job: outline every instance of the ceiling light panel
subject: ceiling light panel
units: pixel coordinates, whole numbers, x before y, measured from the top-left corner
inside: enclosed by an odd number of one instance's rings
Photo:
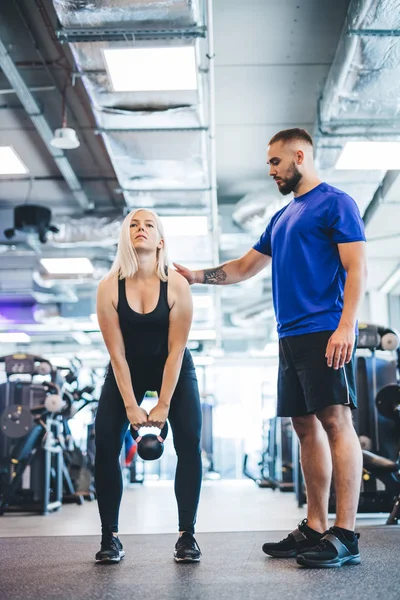
[[[168,239],[168,236],[174,236],[178,237],[183,236],[204,236],[208,235],[208,221],[206,216],[178,216],[174,217],[161,217],[161,221],[162,221],[166,238]]]
[[[349,141],[346,144],[336,164],[336,169],[341,170],[396,170],[400,169],[400,142],[376,142],[354,141]]]
[[[71,275],[78,274],[91,274],[95,271],[93,265],[88,258],[54,258],[52,259],[41,259],[41,263],[49,274],[67,274]]]
[[[197,74],[195,52],[194,46],[185,46],[187,47],[139,48],[104,49],[104,56],[108,72],[113,89],[117,92],[142,91],[188,91],[197,89]]]
[[[0,343],[30,343],[31,339],[30,336],[23,332],[7,332],[5,333],[0,333]]]
[[[9,146],[0,146],[0,175],[12,175],[27,174],[28,170],[15,151],[13,147]]]

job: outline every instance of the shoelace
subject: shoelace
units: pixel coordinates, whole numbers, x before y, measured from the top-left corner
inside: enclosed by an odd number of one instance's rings
[[[182,536],[181,537],[178,542],[178,547],[186,550],[195,549],[196,549],[196,544],[195,540],[185,536],[186,537]]]
[[[117,541],[115,537],[111,534],[106,536],[102,538],[101,545],[102,548],[111,548],[119,551],[119,549]]]
[[[318,550],[319,551],[323,551],[330,547],[332,548],[333,546],[331,542],[329,540],[325,539],[321,539],[321,540],[314,548]]]

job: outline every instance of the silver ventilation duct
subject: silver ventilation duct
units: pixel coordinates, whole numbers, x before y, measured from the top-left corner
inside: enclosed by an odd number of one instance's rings
[[[326,82],[319,106],[319,121],[317,133],[320,137],[318,156],[320,162],[326,169],[334,165],[345,138],[364,139],[395,139],[400,133],[400,38],[398,34],[400,27],[400,0],[353,0],[350,5],[348,14],[336,54]]]
[[[275,196],[271,196],[270,191],[260,191],[247,194],[243,199],[238,202],[235,206],[232,216],[234,222],[247,232],[256,236],[260,235],[267,225],[270,219],[286,202]]]
[[[118,241],[123,218],[112,219],[107,217],[97,217],[87,216],[77,219],[64,217],[62,221],[57,221],[57,225],[59,229],[59,233],[53,235],[51,240],[48,243],[49,246],[66,248],[85,247],[114,246]]]
[[[365,171],[334,170],[346,141],[400,141],[400,0],[353,0],[350,4],[347,18],[319,105],[318,125],[315,133],[316,141],[316,163],[323,176],[331,183],[341,188],[354,197],[367,220],[367,233],[378,230],[385,231],[389,216],[392,223],[398,221],[398,212],[388,206],[393,202],[400,203],[400,195],[392,193],[399,183],[387,185],[382,182],[385,172],[377,170]],[[377,224],[381,212],[379,227],[375,228],[371,220],[372,214]],[[390,187],[391,193],[386,200],[385,195]]]
[[[73,29],[84,28],[89,29],[107,27],[115,29],[130,26],[134,23],[139,27],[149,29],[157,27],[162,28],[187,28],[197,24],[197,4],[188,0],[99,0],[95,2],[88,0],[53,0],[58,17],[64,27]]]

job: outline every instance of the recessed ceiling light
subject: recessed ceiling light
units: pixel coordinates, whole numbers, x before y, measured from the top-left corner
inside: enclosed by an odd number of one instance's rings
[[[195,51],[194,45],[185,47],[138,48],[104,49],[104,54],[107,68],[114,91],[119,92],[130,91],[197,90],[197,75]]]
[[[77,331],[72,334],[73,339],[81,345],[92,345],[92,341],[88,334],[82,331]]]
[[[384,282],[381,286],[379,290],[381,293],[385,294],[389,294],[396,286],[399,283],[400,279],[400,265],[399,265]]]
[[[208,235],[208,221],[206,216],[178,216],[174,217],[160,217],[163,224],[166,238],[168,239],[168,236],[203,236]]]
[[[29,171],[15,151],[13,147],[9,146],[0,146],[0,175],[10,175],[27,174]]]
[[[202,309],[211,308],[213,304],[213,299],[211,295],[204,295],[196,294],[192,296],[193,300],[193,304],[194,308],[198,309]]]
[[[345,146],[336,164],[336,169],[341,170],[395,170],[400,169],[400,142],[384,142],[362,141],[348,141]]]
[[[203,329],[205,330],[192,330],[190,331],[188,339],[191,340],[215,340],[216,338],[216,331],[214,330],[209,330]]]
[[[49,274],[68,274],[72,275],[77,274],[91,274],[95,271],[93,265],[88,258],[56,258],[48,259],[43,258],[40,261],[43,266]]]
[[[23,332],[8,332],[6,333],[0,333],[0,342],[3,343],[28,343],[31,341],[31,337],[25,333]]]

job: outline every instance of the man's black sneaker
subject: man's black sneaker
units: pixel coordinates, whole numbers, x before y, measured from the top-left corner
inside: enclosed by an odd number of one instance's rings
[[[265,543],[262,547],[263,552],[273,557],[280,558],[295,558],[300,553],[317,545],[325,533],[320,533],[310,528],[307,524],[308,520],[305,519],[299,523],[298,528],[293,531],[284,539],[277,543]]]
[[[175,546],[174,557],[176,562],[199,562],[201,557],[201,552],[199,547],[193,535],[187,532],[183,532],[183,534],[179,537],[177,542]]]
[[[331,527],[321,540],[315,547],[303,552],[297,556],[297,563],[300,565],[313,568],[338,568],[345,564],[350,565],[355,565],[360,564],[360,557],[358,545],[358,540],[361,534],[355,533],[351,541],[340,528]]]
[[[101,542],[101,547],[100,551],[96,553],[95,559],[96,563],[119,563],[121,559],[125,556],[125,551],[124,553],[123,547],[118,537],[114,536],[111,531],[106,533],[107,534],[103,534]]]

